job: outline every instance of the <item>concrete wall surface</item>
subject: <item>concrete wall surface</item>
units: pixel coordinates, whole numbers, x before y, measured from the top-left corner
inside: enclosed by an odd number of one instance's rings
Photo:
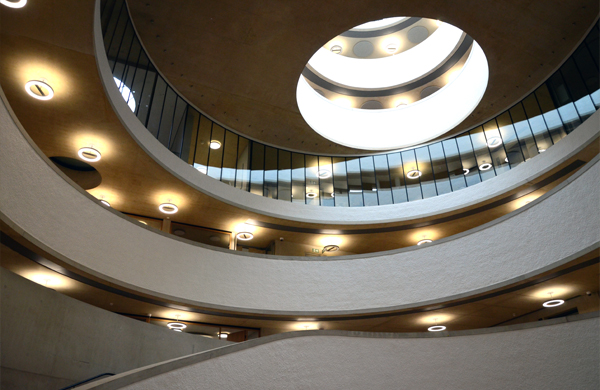
[[[176,333],[160,327],[112,313],[84,303],[27,280],[0,267],[1,298],[1,368],[0,389],[5,390],[56,390],[102,373],[120,373],[154,363],[231,344],[227,342],[184,333]]]
[[[598,390],[600,383],[599,376],[600,352],[598,332],[599,320],[596,313],[516,326],[441,334],[397,334],[326,331],[313,331],[282,334],[248,342],[138,370],[82,388],[98,390],[121,389],[133,390],[196,389],[225,390],[309,389],[322,390],[357,389],[482,390],[530,390],[535,389],[554,390]]]
[[[379,253],[329,258],[284,257],[251,254],[205,246],[145,227],[115,210],[106,208],[84,191],[76,187],[36,148],[5,105],[0,105],[0,177],[3,189],[0,193],[0,218],[17,232],[45,251],[76,268],[119,286],[167,300],[204,307],[245,312],[299,315],[304,316],[367,313],[416,307],[468,296],[508,285],[561,265],[595,249],[600,245],[600,226],[598,214],[589,211],[597,209],[600,192],[600,165],[596,158],[547,194],[511,213],[474,229],[426,245]]]

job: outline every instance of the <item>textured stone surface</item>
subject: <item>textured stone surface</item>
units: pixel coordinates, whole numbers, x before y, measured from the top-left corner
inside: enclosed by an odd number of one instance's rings
[[[507,284],[558,265],[597,245],[600,235],[597,210],[599,191],[599,167],[597,163],[581,174],[577,174],[536,202],[480,228],[438,241],[430,245],[330,261],[308,261],[304,258],[283,259],[209,249],[175,240],[138,226],[74,188],[27,141],[3,106],[0,113],[1,126],[0,173],[3,189],[0,195],[2,218],[12,227],[49,252],[78,268],[125,287],[182,302],[193,302],[206,307],[225,307],[240,311],[335,314],[378,311],[383,309],[416,306],[471,294]]]
[[[184,333],[176,333],[160,327],[112,313],[81,302],[27,280],[1,268],[0,276],[1,286],[1,364],[2,368],[1,389],[8,390],[58,389],[102,373],[119,373],[158,362],[230,344],[227,342]]]
[[[283,339],[214,358],[171,371],[121,388],[128,390],[181,389],[210,389],[214,390],[253,389],[433,389],[499,389],[591,390],[599,387],[599,371],[598,318],[517,330],[449,337],[415,338],[384,338],[325,336],[311,336]],[[106,386],[100,389],[118,388]]]

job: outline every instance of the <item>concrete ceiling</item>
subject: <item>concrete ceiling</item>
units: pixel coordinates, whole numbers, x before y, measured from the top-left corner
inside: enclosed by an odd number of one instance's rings
[[[598,14],[599,4],[593,0],[478,1],[468,0],[426,0],[422,1],[368,0],[358,2],[301,0],[292,2],[240,0],[206,1],[182,0],[128,0],[135,25],[151,57],[170,82],[196,106],[213,118],[236,131],[263,142],[285,148],[323,154],[348,154],[361,152],[334,144],[315,133],[303,120],[296,105],[295,92],[299,75],[313,53],[330,39],[354,26],[368,21],[395,16],[417,16],[441,20],[459,27],[474,38],[482,47],[489,61],[490,77],[488,88],[480,104],[470,116],[450,133],[456,133],[485,121],[518,101],[548,77],[583,37]]]

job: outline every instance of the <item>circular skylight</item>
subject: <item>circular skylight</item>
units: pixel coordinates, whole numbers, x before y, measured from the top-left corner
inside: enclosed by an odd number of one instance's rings
[[[404,148],[426,142],[442,135],[462,122],[478,105],[486,89],[489,75],[487,61],[482,49],[470,36],[454,26],[431,19],[404,17],[386,19],[361,25],[330,40],[312,56],[297,83],[297,101],[301,114],[310,127],[325,138],[348,147],[369,150],[387,150]]]

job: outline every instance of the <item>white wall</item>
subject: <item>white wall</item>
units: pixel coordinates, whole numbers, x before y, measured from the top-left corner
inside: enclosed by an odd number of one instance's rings
[[[0,274],[1,288],[1,376],[0,387],[4,390],[37,390],[58,389],[106,372],[120,373],[151,364],[231,344],[227,342],[184,333],[176,333],[164,328],[115,314],[84,303],[27,280],[2,268]]]
[[[430,245],[368,255],[343,256],[322,261],[303,258],[280,258],[214,249],[175,238],[141,226],[114,210],[105,208],[89,195],[71,185],[31,143],[13,120],[5,105],[0,106],[0,177],[3,189],[0,193],[0,217],[10,226],[34,243],[68,264],[121,286],[156,296],[205,307],[222,308],[245,312],[315,315],[361,313],[418,306],[465,296],[499,287],[542,272],[598,247],[600,230],[596,211],[600,194],[599,182],[600,166],[591,163],[545,196],[513,213],[473,230],[438,241]]]
[[[127,389],[132,390],[176,389],[247,390],[289,389],[308,390],[368,389],[471,390],[529,390],[534,389],[555,390],[595,390],[599,388],[599,363],[598,317],[578,320],[577,316],[568,318],[574,322],[549,321],[522,327],[510,327],[468,332],[457,332],[449,337],[430,337],[413,334],[362,334],[358,332],[338,332],[338,336],[318,331],[303,337],[294,337],[289,334],[278,340],[246,348],[235,348],[236,352],[226,353],[231,347],[226,347],[204,360],[204,354],[189,357],[110,380],[101,385],[87,387],[81,390]]]

